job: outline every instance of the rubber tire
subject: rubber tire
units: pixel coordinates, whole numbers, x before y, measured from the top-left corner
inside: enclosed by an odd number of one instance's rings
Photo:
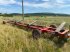
[[[4,22],[3,20],[3,24],[6,24],[5,20]]]
[[[35,28],[32,32],[32,35],[34,39],[36,39],[40,38],[41,32],[40,30],[36,29]]]
[[[50,27],[55,28],[56,28],[56,25],[50,25]]]
[[[66,42],[67,42],[68,36],[68,34],[66,34],[64,40]]]

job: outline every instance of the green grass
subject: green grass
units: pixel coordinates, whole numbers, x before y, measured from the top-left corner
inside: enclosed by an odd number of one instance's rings
[[[46,38],[40,38],[37,40],[33,40],[33,38],[31,36],[31,32],[30,31],[26,31],[22,29],[20,29],[16,27],[12,26],[8,24],[2,24],[3,19],[8,19],[8,17],[0,17],[0,52],[70,52],[70,48],[69,50],[70,46],[70,40],[67,40],[69,41],[62,46],[63,47],[57,47],[60,45],[55,44],[54,41],[52,41]],[[65,18],[60,17],[56,16],[58,17],[46,16],[48,17],[43,18],[45,17],[40,18],[38,17],[32,17],[28,18],[30,17],[24,19],[26,20],[23,20],[27,23],[33,22],[34,20],[38,20],[38,24],[41,25],[46,25],[44,26],[54,23],[58,25],[62,22],[65,21],[67,22],[66,27],[68,27],[70,20],[70,18],[68,17],[63,17]],[[21,20],[22,19],[19,15],[18,17],[16,16],[12,17],[13,18],[9,17],[9,19],[14,19]]]

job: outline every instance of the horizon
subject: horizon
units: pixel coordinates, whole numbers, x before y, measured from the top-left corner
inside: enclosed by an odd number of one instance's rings
[[[24,1],[23,3],[24,5],[24,14],[29,13],[55,13],[58,14],[56,13],[65,14],[70,14],[70,0],[54,0],[56,1],[52,0],[23,0]],[[0,0],[0,13],[22,13],[22,1],[21,3],[22,0],[5,0]]]
[[[47,13],[52,14],[50,13],[52,12],[41,12],[37,13],[23,13],[26,14],[41,14],[39,13],[49,14]],[[1,14],[23,14],[21,13],[0,13]],[[63,14],[70,15],[70,14],[62,13],[52,13],[53,14]]]

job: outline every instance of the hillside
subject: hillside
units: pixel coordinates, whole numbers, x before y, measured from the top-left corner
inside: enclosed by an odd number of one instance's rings
[[[70,41],[67,42],[67,43],[65,43],[64,45],[59,43],[57,44],[54,41],[52,41],[46,38],[39,38],[38,40],[35,40],[32,38],[31,31],[25,31],[24,29],[17,28],[16,26],[13,26],[8,24],[2,24],[2,21],[3,21],[4,17],[0,17],[0,52],[70,52],[70,49],[69,48],[70,48]],[[29,22],[29,20],[33,20],[34,18],[25,18],[25,22],[26,20]],[[58,18],[58,17],[52,20],[56,20],[56,21],[59,21],[61,18]],[[52,19],[51,18],[50,19],[48,18],[47,23],[50,23],[50,22]],[[68,18],[66,19],[66,18],[62,18],[65,19],[65,21],[68,21],[67,19],[70,19],[70,18]],[[15,16],[12,18],[17,19],[17,18],[19,19],[18,17],[15,18]],[[60,45],[62,45],[61,48]],[[7,20],[8,18],[6,18]],[[39,19],[36,19],[39,20]],[[44,19],[45,20],[45,18]],[[58,19],[57,18],[58,18]],[[27,19],[28,19],[28,20]],[[41,19],[40,19],[41,20]],[[56,19],[57,19],[57,20]],[[70,21],[70,20],[69,20]]]
[[[70,14],[66,14],[56,13],[28,13],[24,15],[27,16],[70,16]]]
[[[66,14],[56,13],[25,13],[24,16],[70,16],[70,14]],[[12,16],[10,17],[14,16],[18,16],[16,15],[21,16],[23,15],[20,13],[12,13],[8,14],[6,13],[4,14],[0,13],[0,16],[5,16],[3,17],[8,16]]]

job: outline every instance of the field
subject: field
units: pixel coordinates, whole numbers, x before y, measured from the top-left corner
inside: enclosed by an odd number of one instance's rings
[[[0,17],[0,52],[70,52],[70,48],[69,50],[70,46],[70,42],[69,38],[67,43],[65,43],[61,48],[60,45],[62,45],[58,43],[57,45],[54,41],[48,40],[50,39],[44,38],[42,37],[37,40],[34,40],[31,35],[31,31],[26,31],[23,29],[18,28],[15,26],[14,26],[7,24],[2,24],[2,21],[6,19],[15,19],[20,21],[21,20],[23,19],[19,16],[18,17],[16,16],[12,17]],[[65,25],[66,26],[64,27],[69,29],[70,17],[58,16],[50,16],[42,17],[36,16],[38,17],[34,16],[36,17],[32,16],[30,17],[25,17],[24,20],[25,23],[30,23],[36,20],[38,21],[37,24],[39,25],[48,26],[50,24],[56,24],[57,26],[62,22],[64,21],[68,23]]]

